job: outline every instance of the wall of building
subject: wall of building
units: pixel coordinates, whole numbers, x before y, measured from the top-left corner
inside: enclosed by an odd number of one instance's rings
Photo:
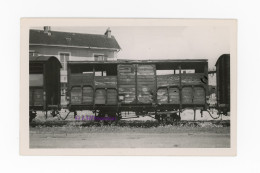
[[[58,56],[60,52],[66,52],[70,53],[70,61],[83,60],[92,60],[91,58],[95,57],[94,56],[94,54],[105,54],[103,55],[109,59],[107,60],[115,60],[117,57],[117,52],[113,50],[102,49],[98,49],[80,48],[75,48],[67,47],[69,48],[64,47],[60,47],[42,46],[38,46],[30,45],[30,50],[32,50],[39,53],[39,54],[48,55],[56,55],[58,59],[59,58]]]

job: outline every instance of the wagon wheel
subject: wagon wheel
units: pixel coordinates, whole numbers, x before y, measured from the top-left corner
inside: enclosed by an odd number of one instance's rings
[[[59,111],[55,110],[54,109],[51,113],[52,116],[54,117],[58,116],[58,118],[60,117],[58,115],[60,114]]]
[[[32,121],[37,115],[36,111],[30,111],[29,114],[29,123],[33,122]]]
[[[155,119],[160,122],[160,115],[157,114],[157,111],[155,114]]]
[[[121,113],[117,112],[112,113],[114,114],[110,114],[113,116],[110,118],[113,118],[113,120],[111,120],[110,125],[116,125],[118,122],[122,117],[121,118]]]
[[[172,113],[168,118],[168,114],[165,118],[166,120],[165,121],[166,125],[170,124],[173,125],[174,120],[174,116],[173,118]]]
[[[162,125],[166,125],[167,123],[167,115],[166,114],[162,114],[161,117],[161,121]]]
[[[117,117],[116,121],[120,121],[118,120],[122,119],[122,117],[121,112],[117,112],[117,114],[116,119]]]
[[[177,122],[181,120],[181,119],[180,115],[179,117],[177,113],[173,113],[172,115],[171,113],[172,120],[173,122]]]

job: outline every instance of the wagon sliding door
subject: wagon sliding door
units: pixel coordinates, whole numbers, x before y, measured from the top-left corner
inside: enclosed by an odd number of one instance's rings
[[[119,65],[118,66],[118,92],[120,99],[121,97],[120,102],[124,104],[131,104],[136,102],[136,80],[135,75],[136,77],[135,65],[131,64],[121,64]]]
[[[155,65],[151,64],[147,64],[143,65],[144,64],[138,64],[137,67],[137,95],[138,103],[145,104],[149,104],[154,102],[155,94],[156,90],[155,69]]]

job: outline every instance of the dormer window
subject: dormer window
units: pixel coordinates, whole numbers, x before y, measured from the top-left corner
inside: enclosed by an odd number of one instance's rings
[[[107,61],[107,57],[104,56],[104,54],[94,54],[94,60],[97,61]]]

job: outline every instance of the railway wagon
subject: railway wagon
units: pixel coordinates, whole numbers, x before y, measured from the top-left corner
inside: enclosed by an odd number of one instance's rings
[[[227,115],[227,114],[230,110],[230,54],[222,54],[218,59],[215,66],[216,66],[216,72],[217,90],[216,94],[217,98],[217,109],[218,109],[220,114],[223,113],[221,114]]]
[[[56,113],[60,108],[60,71],[61,65],[59,61],[56,57],[52,56],[33,56],[29,58],[29,111],[30,121],[36,117],[36,111],[45,111],[47,117],[47,111],[51,110],[54,117]]]
[[[166,116],[170,116],[172,120],[176,120],[180,119],[180,112],[187,108],[206,110],[207,108],[208,76],[208,61],[203,59],[191,60],[144,60],[130,61],[124,60],[100,62],[98,61],[72,61],[68,62],[68,80],[69,92],[68,96],[69,102],[68,109],[73,112],[75,117],[78,110],[92,110],[98,116],[115,116],[121,118],[121,111],[133,111],[137,114],[142,113],[149,113],[154,112],[155,118],[159,120]]]

